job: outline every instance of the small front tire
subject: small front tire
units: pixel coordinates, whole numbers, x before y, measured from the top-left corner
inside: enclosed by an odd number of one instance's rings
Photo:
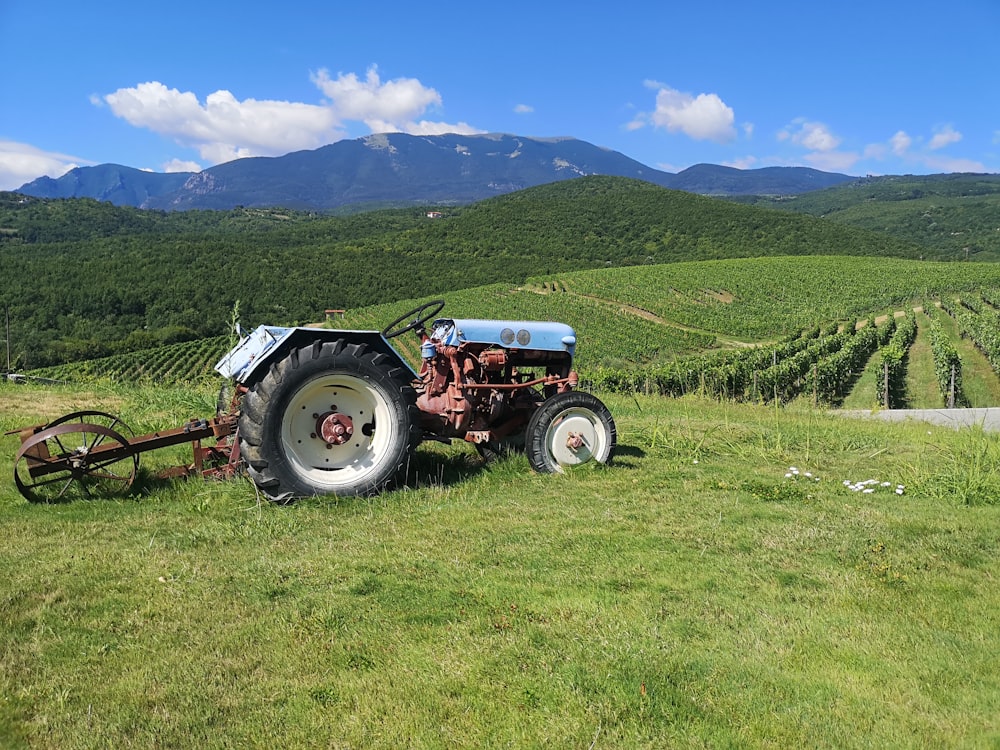
[[[547,400],[534,412],[528,424],[526,432],[526,453],[531,466],[536,472],[545,473],[563,472],[566,468],[594,461],[604,464],[610,461],[617,443],[617,429],[611,413],[599,399],[589,393],[572,391],[558,394]]]

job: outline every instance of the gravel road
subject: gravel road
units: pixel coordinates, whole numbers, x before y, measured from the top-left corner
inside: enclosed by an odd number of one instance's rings
[[[841,414],[852,417],[896,422],[910,420],[924,421],[955,428],[979,425],[987,432],[1000,431],[1000,408],[970,408],[966,409],[956,408],[957,409],[915,410],[897,409],[870,411],[866,410],[841,410]]]

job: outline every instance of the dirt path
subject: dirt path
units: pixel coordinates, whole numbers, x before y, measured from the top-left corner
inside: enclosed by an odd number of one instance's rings
[[[657,324],[691,333],[714,336],[719,344],[724,347],[745,347],[757,345],[762,342],[747,342],[724,337],[714,332],[686,325],[665,319],[646,309],[618,301],[614,301],[594,295],[583,294],[570,290],[566,290],[572,294],[619,310],[620,312],[630,314]],[[521,287],[521,291],[529,291],[540,294],[547,294],[548,292],[532,288]]]

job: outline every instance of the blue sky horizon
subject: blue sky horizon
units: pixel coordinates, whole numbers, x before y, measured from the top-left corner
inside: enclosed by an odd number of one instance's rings
[[[1000,85],[993,53],[1000,30],[1000,2],[993,0],[846,2],[827,6],[779,0],[762,5],[742,2],[610,4],[593,2],[480,5],[443,1],[426,5],[389,1],[364,7],[327,2],[229,4],[178,0],[168,6],[110,1],[96,5],[65,2],[27,3],[0,0],[0,60],[6,73],[0,88],[0,189],[11,190],[43,175],[57,177],[74,167],[111,163],[159,172],[196,171],[244,156],[275,156],[375,133],[505,133],[538,138],[572,137],[611,149],[657,169],[674,173],[701,162],[735,167],[800,166],[855,175],[1000,171]]]

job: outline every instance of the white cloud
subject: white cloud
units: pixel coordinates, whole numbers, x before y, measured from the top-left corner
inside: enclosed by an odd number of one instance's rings
[[[354,73],[341,74],[335,79],[330,78],[328,71],[324,69],[311,75],[311,79],[328,99],[327,105],[340,121],[361,121],[373,132],[402,132],[417,135],[433,135],[445,133],[459,133],[468,134],[485,132],[463,122],[455,123],[437,122],[416,119],[430,108],[442,106],[442,98],[436,90],[426,87],[417,79],[403,78],[382,82],[375,65],[367,71],[365,81],[360,80]]]
[[[221,90],[210,94],[203,105],[194,93],[170,89],[160,82],[152,81],[106,95],[104,99],[115,115],[138,127],[143,127],[169,138],[182,145],[195,147],[203,159],[215,163],[245,156],[282,154],[291,151],[319,146],[338,135],[335,115],[328,107],[283,101],[237,100],[229,91]]]
[[[662,128],[672,133],[680,132],[695,140],[707,140],[719,143],[728,143],[736,138],[735,119],[733,110],[725,104],[718,95],[701,93],[695,96],[654,81],[646,81],[645,86],[657,90],[655,108],[652,113],[641,113],[626,125],[627,129],[634,130],[649,124],[656,128]]]
[[[366,122],[370,120],[395,123],[399,124],[414,119],[433,105],[441,105],[441,95],[432,88],[425,87],[416,79],[402,78],[382,83],[376,67],[372,66],[367,72],[366,79],[362,82],[355,73],[341,74],[335,79],[331,79],[327,70],[323,69],[310,76],[311,80],[329,99],[329,107],[340,119]]]
[[[166,173],[189,172],[199,172],[203,169],[197,162],[191,161],[186,161],[178,159],[172,159],[163,165],[163,171]]]
[[[467,135],[484,133],[485,131],[475,128],[463,122],[456,123],[436,122],[422,120],[418,122],[407,122],[403,128],[396,123],[384,121],[373,120],[369,123],[373,133],[386,132],[403,132],[413,135],[438,135],[450,133]]]
[[[734,160],[724,162],[723,165],[742,170],[754,168],[758,161],[757,157],[751,156],[747,156],[743,157],[740,157]]]
[[[889,142],[892,153],[897,156],[902,156],[906,154],[912,146],[913,140],[905,131],[899,130],[891,137]]]
[[[534,107],[526,104],[519,104],[514,107],[514,112],[518,114],[529,114],[534,112]]]
[[[32,145],[11,141],[0,141],[0,190],[15,190],[25,184],[41,176],[48,176],[56,179],[71,169],[86,164],[94,163],[76,157],[54,152],[47,152]]]
[[[947,125],[936,131],[928,146],[929,150],[937,150],[951,144],[961,141],[962,137],[961,133],[954,130],[950,125]]]
[[[794,144],[815,152],[829,152],[835,150],[840,144],[842,139],[832,133],[824,123],[809,121],[804,118],[798,118],[778,133],[778,141],[789,141]]]
[[[946,173],[959,172],[991,172],[981,161],[957,157],[950,157],[934,153],[947,146],[962,141],[962,134],[947,125],[935,131],[929,142],[921,137],[913,137],[901,129],[888,139],[888,149],[883,143],[870,144],[865,151],[865,158],[881,161],[887,157],[887,151],[903,161],[903,169],[911,169],[915,166],[923,170]]]
[[[103,100],[115,115],[135,126],[145,128],[170,139],[183,146],[196,149],[201,159],[212,164],[250,156],[275,156],[298,150],[315,148],[347,137],[345,123],[352,121],[363,122],[374,132],[404,132],[416,134],[465,133],[483,132],[463,122],[455,124],[419,119],[429,108],[441,106],[441,96],[434,89],[423,86],[417,79],[403,78],[382,82],[374,65],[363,80],[353,73],[341,74],[332,79],[325,69],[309,76],[327,99],[319,104],[273,100],[237,99],[228,90],[219,90],[208,95],[202,103],[194,92],[184,92],[155,81],[145,82],[104,96]],[[201,167],[190,162],[183,162],[182,169]]]
[[[805,154],[802,159],[815,169],[831,172],[848,172],[859,161],[859,154],[852,152],[831,150],[827,151],[816,151]]]
[[[860,157],[856,152],[837,150],[842,141],[826,124],[802,118],[797,118],[777,133],[777,141],[786,142],[805,149],[806,153],[801,156],[801,160],[812,167],[823,171],[846,172],[856,164]]]
[[[974,160],[961,158],[953,158],[928,155],[921,160],[924,166],[936,172],[949,173],[963,172],[982,173],[994,171],[986,167],[982,162]]]

